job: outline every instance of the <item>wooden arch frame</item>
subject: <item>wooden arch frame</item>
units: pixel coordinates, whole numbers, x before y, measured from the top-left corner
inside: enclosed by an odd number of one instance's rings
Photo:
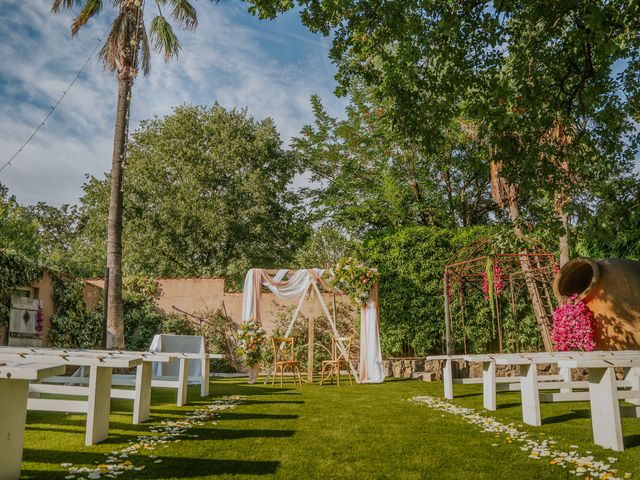
[[[310,293],[315,293],[333,333],[337,339],[342,335],[338,332],[336,323],[328,308],[320,290],[321,285],[327,290],[327,285],[325,281],[318,282],[312,274],[306,293],[302,294],[294,311],[286,331],[283,337],[289,337],[297,320],[303,305],[308,297],[311,299]],[[308,340],[308,354],[307,383],[313,383],[313,362],[314,346],[313,319],[309,317],[308,324],[309,331]],[[358,370],[354,367],[352,359],[348,354],[344,345],[339,339],[336,344],[342,354],[349,358],[349,368],[357,383],[361,382],[358,374]],[[272,276],[281,270],[265,269],[268,274]],[[297,272],[297,270],[287,270],[287,276]],[[375,283],[373,288],[378,287]],[[261,284],[258,288],[263,288]],[[335,293],[332,288],[331,293]]]

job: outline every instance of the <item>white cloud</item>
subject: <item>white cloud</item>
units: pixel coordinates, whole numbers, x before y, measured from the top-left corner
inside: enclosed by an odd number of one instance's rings
[[[270,116],[274,119],[286,145],[303,124],[313,120],[308,98],[314,93],[320,94],[331,114],[340,115],[345,102],[333,96],[333,67],[327,59],[329,43],[327,39],[312,35],[298,26],[297,14],[293,12],[274,22],[261,22],[251,17],[243,3],[217,3],[199,2],[199,28],[194,32],[179,32],[183,49],[178,59],[166,64],[159,55],[153,56],[151,76],[137,79],[134,87],[131,128],[135,129],[140,119],[169,114],[173,106],[189,103],[211,105],[215,100],[227,108],[248,107],[249,113],[258,119]],[[3,0],[0,10],[4,21],[0,25],[0,56],[3,60],[0,81],[0,164],[4,163],[36,127],[97,44],[97,38],[105,38],[112,12],[107,8],[75,38],[70,38],[69,29],[72,14],[49,15],[50,0]],[[9,168],[0,173],[0,179],[22,203],[46,202],[57,205],[77,201],[86,174],[101,175],[110,168],[116,89],[115,79],[104,70],[97,60],[93,60],[46,125]]]

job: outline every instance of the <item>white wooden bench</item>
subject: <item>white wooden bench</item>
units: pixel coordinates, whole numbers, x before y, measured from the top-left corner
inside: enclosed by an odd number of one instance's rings
[[[569,368],[584,368],[588,370],[588,391],[591,413],[594,444],[617,451],[624,451],[622,426],[620,421],[621,411],[619,400],[627,398],[640,399],[640,393],[636,374],[632,381],[631,390],[623,391],[618,390],[614,368],[634,369],[636,373],[640,367],[640,355],[624,355],[599,358],[587,358],[567,360],[560,360],[559,365]],[[638,418],[638,407],[623,407],[622,412],[627,416]]]
[[[443,371],[444,397],[448,399],[453,399],[453,384],[483,384],[483,405],[486,410],[496,410],[496,392],[501,391],[516,391],[520,390],[520,380],[518,376],[496,377],[496,370],[495,355],[488,354],[484,355],[448,355],[428,356],[426,360],[444,360]],[[476,378],[465,378],[453,379],[452,360],[462,360],[472,363],[482,363],[483,369],[483,376]],[[565,380],[567,373],[562,371],[560,375],[544,375],[544,381],[550,383]],[[551,385],[547,386],[545,384],[545,388],[553,388]]]
[[[89,367],[89,380],[88,387],[32,384],[28,389],[35,393],[52,393],[68,396],[86,396],[88,400],[81,400],[29,398],[27,404],[28,410],[37,410],[82,413],[86,413],[85,445],[89,446],[102,441],[108,437],[112,374],[113,368],[132,368],[143,364],[142,358],[138,356],[128,356],[122,355],[116,357],[99,353],[45,353],[37,352],[23,353],[9,352],[0,347],[0,361],[22,364],[35,363],[66,366],[68,365]],[[140,375],[141,384],[139,391],[143,393],[141,400],[146,399],[150,392],[150,385],[144,384],[150,376]]]
[[[17,480],[20,476],[26,418],[28,394],[28,385],[30,381],[37,381],[48,376],[62,374],[66,368],[62,365],[41,364],[32,362],[17,364],[0,362],[0,480]]]

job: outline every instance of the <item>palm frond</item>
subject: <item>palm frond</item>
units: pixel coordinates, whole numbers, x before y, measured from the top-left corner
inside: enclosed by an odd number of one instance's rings
[[[127,38],[127,14],[121,11],[114,21],[106,41],[99,54],[99,56],[105,66],[106,69],[112,72],[116,71],[125,65],[125,54],[124,49]]]
[[[73,37],[78,34],[79,29],[83,26],[94,16],[100,13],[103,7],[103,0],[87,0],[84,6],[76,18],[72,21],[71,32]]]
[[[181,48],[179,41],[170,24],[163,15],[158,15],[153,18],[151,25],[150,38],[155,50],[160,53],[164,53],[165,60],[168,60],[172,57],[177,56]]]
[[[139,60],[142,71],[144,75],[148,74],[150,70],[151,55],[151,51],[149,43],[149,39],[144,24],[144,22],[140,22],[140,29],[138,33],[139,39]]]
[[[71,9],[75,6],[78,6],[82,4],[82,0],[53,0],[51,11],[52,15],[58,13],[62,10],[66,10]]]
[[[196,10],[189,0],[169,0],[173,7],[172,13],[172,17],[185,28],[189,30],[192,30],[196,28],[198,23]]]

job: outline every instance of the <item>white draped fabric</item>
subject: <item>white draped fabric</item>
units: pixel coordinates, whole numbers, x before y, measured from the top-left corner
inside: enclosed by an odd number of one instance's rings
[[[255,320],[260,323],[260,299],[262,287],[267,287],[277,298],[300,302],[312,285],[321,286],[326,290],[331,289],[321,277],[325,270],[320,269],[302,270],[297,270],[287,280],[283,280],[287,274],[288,270],[280,270],[272,277],[263,269],[252,269],[247,272],[245,279],[243,295],[242,320],[244,322]],[[361,383],[380,383],[384,381],[379,335],[378,316],[378,300],[377,285],[372,290],[366,305],[361,308],[361,326],[359,378]],[[320,297],[319,301],[323,304],[325,315],[337,334],[333,320],[328,313],[324,300]]]
[[[370,294],[366,304],[361,310],[360,342],[361,346],[359,371],[360,377],[362,383],[382,383],[385,377],[383,367],[380,344],[379,333],[379,307],[377,295],[377,284]]]

